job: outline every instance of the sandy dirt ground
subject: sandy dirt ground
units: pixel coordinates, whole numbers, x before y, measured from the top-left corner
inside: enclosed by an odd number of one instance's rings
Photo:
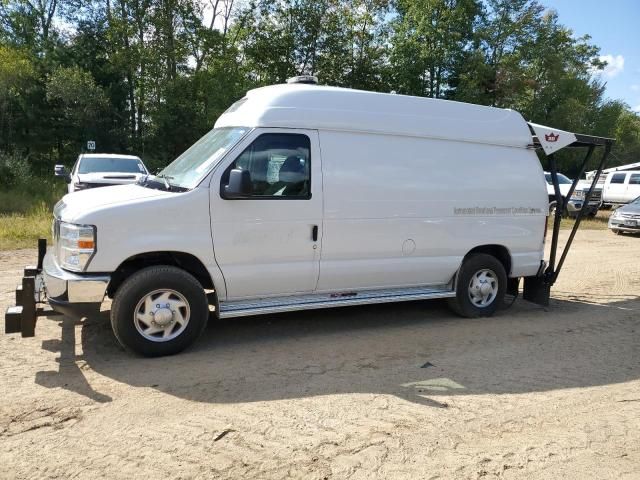
[[[510,478],[640,479],[640,237],[616,236],[607,231],[581,231],[553,293],[552,305],[545,309],[520,300],[491,319],[456,319],[441,302],[421,302],[296,313],[212,322],[195,348],[172,358],[142,359],[124,352],[117,344],[108,326],[108,314],[78,323],[52,318],[39,320],[35,338],[0,335],[0,478],[78,478],[149,479],[172,478],[438,479]],[[0,252],[0,309],[10,304],[23,265],[33,263],[35,251]]]

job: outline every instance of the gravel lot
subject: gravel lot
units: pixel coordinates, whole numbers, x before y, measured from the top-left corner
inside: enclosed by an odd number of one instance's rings
[[[0,478],[244,478],[366,479],[507,478],[640,479],[640,237],[616,236],[607,231],[581,231],[553,293],[552,304],[547,310],[521,300],[492,319],[456,319],[441,302],[423,302],[296,313],[211,322],[203,338],[188,352],[171,358],[141,359],[119,349],[108,324],[108,314],[75,324],[69,320],[39,319],[35,338],[23,339],[15,335],[0,336]],[[35,262],[35,250],[0,252],[0,309],[10,305],[23,265]]]

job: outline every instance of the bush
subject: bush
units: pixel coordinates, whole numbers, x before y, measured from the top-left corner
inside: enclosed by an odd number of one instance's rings
[[[13,153],[0,152],[0,191],[2,191],[17,187],[20,185],[29,183],[32,175],[27,156],[21,154],[17,152]]]

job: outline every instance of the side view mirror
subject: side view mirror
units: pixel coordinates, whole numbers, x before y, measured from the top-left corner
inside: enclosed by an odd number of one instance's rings
[[[62,177],[65,179],[66,183],[70,183],[71,182],[71,178],[70,174],[66,171],[66,169],[64,165],[55,165],[54,170],[54,175],[57,177]]]
[[[229,176],[228,184],[224,186],[223,195],[224,199],[230,199],[246,197],[251,194],[252,190],[251,176],[249,170],[232,169]]]

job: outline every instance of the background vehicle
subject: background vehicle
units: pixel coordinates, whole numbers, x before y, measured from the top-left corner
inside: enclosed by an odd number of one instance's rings
[[[560,190],[565,206],[565,213],[571,216],[575,216],[583,206],[585,197],[592,183],[585,180],[578,181],[576,188],[567,202],[566,199],[573,181],[561,173],[558,173],[558,179]],[[602,203],[602,188],[596,186],[593,191],[587,207],[586,214],[590,216],[595,216]],[[550,212],[554,209],[556,204],[553,184],[550,172],[544,172],[545,177],[547,184],[547,191],[549,200]]]
[[[515,111],[440,100],[299,84],[266,87],[250,91],[223,114],[210,131],[155,177],[150,175],[137,184],[95,189],[65,196],[54,208],[53,246],[45,255],[46,241],[39,244],[39,267],[26,272],[20,307],[5,314],[6,332],[21,331],[32,336],[35,323],[33,296],[42,295],[55,310],[75,316],[95,315],[105,295],[113,298],[111,322],[114,333],[124,347],[149,356],[177,353],[192,343],[204,329],[211,304],[220,318],[344,306],[445,298],[455,312],[466,317],[492,316],[502,304],[506,291],[517,295],[520,279],[524,277],[524,298],[544,305],[570,245],[566,246],[555,271],[555,256],[561,217],[555,216],[549,264],[543,258],[549,199],[536,149],[542,147],[556,170],[554,152],[567,146],[606,146],[603,163],[613,141],[575,134],[528,123]]]
[[[71,193],[75,191],[98,187],[135,183],[143,176],[149,173],[146,167],[140,158],[132,155],[110,154],[81,154],[69,174],[63,165],[55,165],[55,176],[64,178],[68,185],[68,192]]]
[[[608,174],[604,184],[603,200],[605,204],[612,205],[619,205],[628,203],[640,196],[640,169],[634,171],[616,172]]]
[[[636,233],[640,233],[640,196],[625,205],[614,210],[609,219],[608,227],[615,233],[619,234],[623,232]]]

